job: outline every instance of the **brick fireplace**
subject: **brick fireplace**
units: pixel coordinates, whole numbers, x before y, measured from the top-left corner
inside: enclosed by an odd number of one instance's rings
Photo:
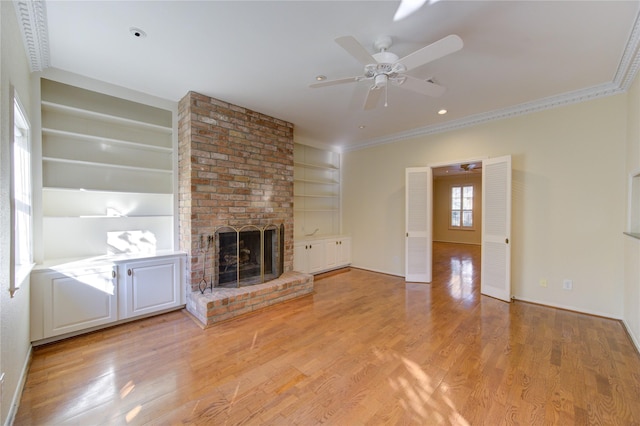
[[[293,124],[190,91],[179,103],[178,120],[179,150],[179,248],[188,253],[187,278],[187,309],[201,321],[209,325],[211,308],[224,303],[200,292],[199,285],[203,278],[211,280],[215,271],[213,259],[216,254],[210,251],[206,263],[201,241],[215,234],[215,229],[224,226],[240,227],[251,225],[262,227],[272,224],[283,227],[283,274],[277,281],[276,287],[283,287],[281,282],[291,276],[293,281],[308,281],[305,277],[293,272]],[[307,283],[293,292],[288,284],[286,294],[295,297],[309,292]],[[202,303],[208,306],[207,312],[195,312]],[[260,284],[263,297],[267,286]],[[287,295],[282,294],[268,300],[276,300]],[[237,297],[225,289],[232,299]]]

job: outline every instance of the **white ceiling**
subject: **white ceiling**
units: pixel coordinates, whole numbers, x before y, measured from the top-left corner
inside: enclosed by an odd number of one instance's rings
[[[441,1],[429,4],[399,23],[392,20],[400,1],[69,1],[45,0],[50,66],[175,101],[191,90],[294,123],[297,141],[351,149],[372,144],[389,142],[403,136],[438,131],[626,90],[638,67],[638,1]],[[393,36],[391,51],[401,57],[452,33],[464,40],[464,49],[409,72],[415,77],[430,79],[448,88],[441,98],[430,98],[393,86],[388,89],[388,106],[365,112],[362,108],[368,85],[364,82],[314,89],[308,87],[320,73],[331,79],[360,75],[363,66],[333,41],[337,36],[352,35],[373,53],[373,40],[384,34]],[[147,38],[135,38],[129,29],[136,26],[146,32]],[[450,111],[444,116],[436,114],[441,107]]]

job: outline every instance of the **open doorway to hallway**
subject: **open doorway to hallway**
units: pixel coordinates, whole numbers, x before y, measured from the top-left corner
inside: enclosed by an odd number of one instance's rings
[[[473,161],[447,165],[433,168],[433,266],[434,278],[443,267],[451,271],[445,284],[451,297],[463,299],[473,298],[474,291],[479,291],[482,235],[482,161]]]

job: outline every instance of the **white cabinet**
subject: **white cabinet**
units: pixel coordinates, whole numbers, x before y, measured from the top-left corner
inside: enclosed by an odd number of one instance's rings
[[[294,244],[294,270],[307,273],[317,273],[340,268],[347,266],[351,263],[350,243],[351,237],[334,237],[336,238],[316,239],[299,241]]]
[[[172,309],[183,305],[182,282],[182,270],[184,254],[167,255],[140,259],[122,259],[111,261],[103,257],[100,261],[81,261],[39,268],[31,274],[31,341],[54,340],[56,336],[66,337],[126,320]]]
[[[58,272],[43,274],[37,274],[32,284],[32,291],[38,291],[41,297],[34,298],[40,305],[40,321],[35,324],[36,332],[44,337],[65,334],[110,323],[117,320],[117,297],[116,272],[114,267],[106,266],[93,269],[89,268],[64,273]]]
[[[326,268],[342,267],[351,263],[351,252],[350,245],[351,237],[340,237],[342,238],[329,239],[325,240],[326,264]]]
[[[120,319],[139,316],[179,306],[180,302],[180,287],[176,284],[180,283],[180,258],[170,258],[169,259],[138,261],[122,264],[120,277],[124,282],[124,287],[120,297]]]
[[[322,240],[317,240],[313,241],[310,241],[294,244],[294,268],[295,270],[307,273],[315,273],[325,269],[325,248]]]

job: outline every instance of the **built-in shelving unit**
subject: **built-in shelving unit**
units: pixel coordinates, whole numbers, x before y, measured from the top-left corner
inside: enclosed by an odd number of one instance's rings
[[[143,230],[155,235],[157,250],[173,250],[174,158],[172,116],[171,111],[119,98],[46,79],[41,79],[42,137],[42,198],[44,259],[79,257],[107,254],[107,232]]]
[[[341,206],[340,199],[340,154],[330,151],[304,145],[296,144],[294,150],[294,211],[295,239],[302,239],[311,234],[315,236],[324,235],[334,235],[340,233],[340,210]]]

